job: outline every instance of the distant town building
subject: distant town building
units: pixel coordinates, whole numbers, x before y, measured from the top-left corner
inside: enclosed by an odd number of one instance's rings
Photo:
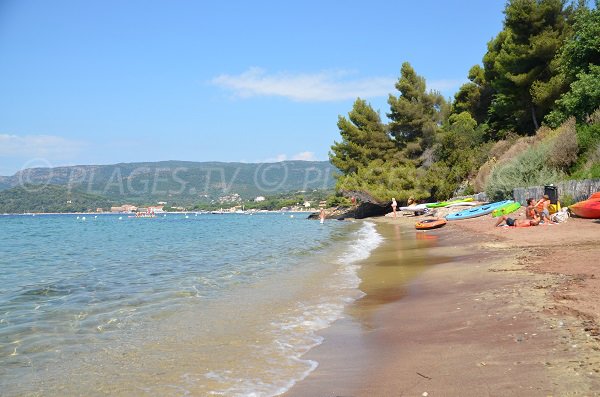
[[[255,198],[254,201],[257,202],[261,202],[266,200],[266,198],[262,196],[259,196]]]
[[[311,206],[311,202],[307,201],[304,202],[304,207],[306,208],[310,208]]]
[[[125,205],[119,206],[115,206],[111,207],[110,211],[113,212],[133,212],[138,210],[139,209],[135,206],[126,204]]]
[[[218,198],[219,203],[230,203],[241,202],[242,200],[241,196],[239,194],[235,193],[232,194],[223,196],[222,196]]]

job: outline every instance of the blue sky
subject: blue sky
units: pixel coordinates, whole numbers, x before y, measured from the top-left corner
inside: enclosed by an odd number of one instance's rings
[[[26,167],[167,160],[260,162],[287,159],[326,160],[331,143],[339,138],[337,115],[347,115],[357,97],[365,99],[386,118],[388,94],[398,95],[393,85],[399,77],[401,64],[406,60],[427,80],[428,88],[437,89],[450,98],[465,80],[470,66],[480,63],[488,42],[502,27],[504,0],[343,1],[152,1],[0,0],[0,175],[9,175]]]

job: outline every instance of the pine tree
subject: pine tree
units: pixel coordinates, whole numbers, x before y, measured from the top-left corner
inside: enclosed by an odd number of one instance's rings
[[[485,78],[495,90],[489,110],[490,122],[493,127],[500,131],[514,130],[518,132],[531,134],[538,128],[539,122],[549,110],[555,100],[566,88],[558,67],[558,63],[554,60],[564,41],[570,34],[570,18],[573,10],[570,6],[565,8],[562,0],[510,0],[505,9],[504,29],[488,45],[488,51],[484,57]]]
[[[341,142],[335,142],[329,155],[331,163],[345,174],[356,173],[359,168],[365,167],[372,161],[376,159],[389,160],[396,151],[395,145],[388,133],[386,127],[382,122],[379,114],[364,100],[358,98],[354,103],[353,108],[349,113],[347,118],[339,116],[337,124],[342,138]]]
[[[426,92],[426,84],[425,79],[417,74],[409,63],[404,62],[401,69],[401,76],[395,86],[400,93],[398,97],[390,95],[388,101],[391,110],[387,115],[390,119],[390,133],[395,138],[398,148],[402,150],[405,157],[416,160],[428,148],[432,145],[435,135],[444,116],[446,109],[446,102],[438,92]]]

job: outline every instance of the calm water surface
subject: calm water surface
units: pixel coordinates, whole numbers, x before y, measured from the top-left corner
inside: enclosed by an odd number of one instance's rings
[[[0,381],[3,396],[37,395],[50,396],[67,395],[180,396],[191,395],[270,396],[282,393],[315,368],[317,363],[301,358],[304,353],[322,341],[314,332],[326,327],[341,316],[346,305],[361,296],[356,262],[367,257],[382,240],[372,223],[327,222],[323,225],[305,219],[307,214],[277,214],[235,215],[180,214],[150,219],[132,219],[122,215],[86,215],[85,219],[74,215],[0,216]]]

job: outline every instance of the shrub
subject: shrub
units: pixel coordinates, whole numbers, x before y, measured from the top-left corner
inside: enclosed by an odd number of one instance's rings
[[[539,144],[515,158],[514,160],[500,165],[493,169],[486,185],[485,191],[490,198],[495,199],[505,199],[511,197],[513,189],[517,187],[521,187],[545,185],[555,183],[563,178],[564,174],[548,165],[546,160],[549,150],[549,144]]]
[[[332,195],[327,198],[326,206],[329,207],[350,207],[353,205],[352,204],[351,200],[341,195]]]
[[[579,148],[576,130],[576,120],[572,117],[556,130],[554,135],[551,139],[548,155],[548,161],[549,165],[557,169],[566,170],[577,160]]]
[[[399,201],[405,201],[411,196],[416,199],[420,199],[429,197],[429,193],[423,186],[423,178],[420,177],[424,171],[416,169],[412,163],[408,162],[405,164],[393,164],[390,162],[384,162],[380,160],[374,160],[365,168],[360,168],[357,172],[342,176],[338,179],[337,186],[337,190],[348,191],[362,191],[367,193],[376,199],[382,202],[389,201],[393,196]]]
[[[585,152],[595,147],[600,145],[600,123],[596,123],[594,124],[581,124],[577,126],[577,140],[582,152]]]
[[[563,194],[565,195],[561,195],[560,200],[561,207],[567,207],[575,203],[574,197],[568,194]]]

